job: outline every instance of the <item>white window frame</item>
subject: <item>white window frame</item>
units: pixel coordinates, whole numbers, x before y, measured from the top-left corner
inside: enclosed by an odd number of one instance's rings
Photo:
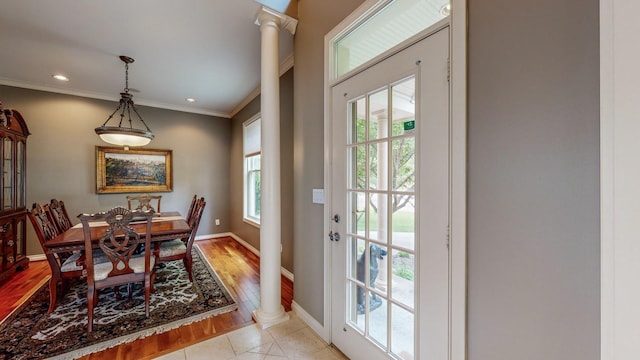
[[[243,125],[243,221],[258,228],[260,227],[260,216],[255,216],[251,214],[251,194],[257,193],[252,188],[250,181],[250,172],[261,172],[260,164],[257,170],[251,168],[251,159],[257,156],[261,156],[261,114],[259,113],[242,123]],[[247,130],[259,120],[257,135],[254,127],[252,132]]]

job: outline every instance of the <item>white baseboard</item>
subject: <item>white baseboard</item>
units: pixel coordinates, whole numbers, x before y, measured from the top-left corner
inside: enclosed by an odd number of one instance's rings
[[[292,309],[298,317],[302,320],[327,343],[331,343],[331,339],[330,332],[326,327],[321,324],[310,315],[298,304],[294,301],[292,301]]]
[[[259,250],[235,234],[231,232],[224,233],[212,234],[196,236],[195,241],[214,238],[227,237],[231,237],[247,249],[253,253],[257,256],[261,256]],[[281,267],[281,274],[293,282],[294,280],[294,274],[289,271],[283,267]]]
[[[30,255],[26,256],[28,257],[30,261],[41,261],[46,260],[46,258],[45,254],[37,254],[35,255]]]

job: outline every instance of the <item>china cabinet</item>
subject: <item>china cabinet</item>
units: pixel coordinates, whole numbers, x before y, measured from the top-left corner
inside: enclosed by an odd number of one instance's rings
[[[0,282],[4,281],[16,272],[27,267],[29,261],[26,255],[26,216],[27,212],[26,203],[26,142],[29,132],[26,124],[19,112],[15,110],[3,109],[0,102],[0,229]]]

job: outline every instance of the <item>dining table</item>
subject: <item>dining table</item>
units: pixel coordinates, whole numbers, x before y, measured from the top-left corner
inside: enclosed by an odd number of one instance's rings
[[[151,232],[151,242],[154,243],[188,237],[190,233],[191,229],[186,220],[182,217],[180,213],[175,211],[156,213],[152,219]],[[82,224],[80,223],[58,235],[46,243],[46,251],[51,254],[83,250],[85,246],[84,234]],[[93,247],[98,247],[98,241],[105,233],[109,226],[105,223],[93,223],[91,227],[91,236]],[[141,221],[137,222],[131,222],[130,225],[141,237],[146,236],[146,221]]]

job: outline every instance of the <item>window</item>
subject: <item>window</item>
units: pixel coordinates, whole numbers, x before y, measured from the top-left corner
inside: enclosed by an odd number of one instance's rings
[[[435,24],[450,14],[450,0],[380,0],[374,9],[375,13],[370,12],[365,15],[358,26],[343,35],[339,35],[333,42],[334,67],[332,75],[333,79],[340,77],[366,63],[423,30]],[[382,6],[384,10],[377,11]]]
[[[243,123],[243,130],[244,166],[244,219],[249,222],[258,225],[260,224],[261,198],[261,119],[259,114]]]

